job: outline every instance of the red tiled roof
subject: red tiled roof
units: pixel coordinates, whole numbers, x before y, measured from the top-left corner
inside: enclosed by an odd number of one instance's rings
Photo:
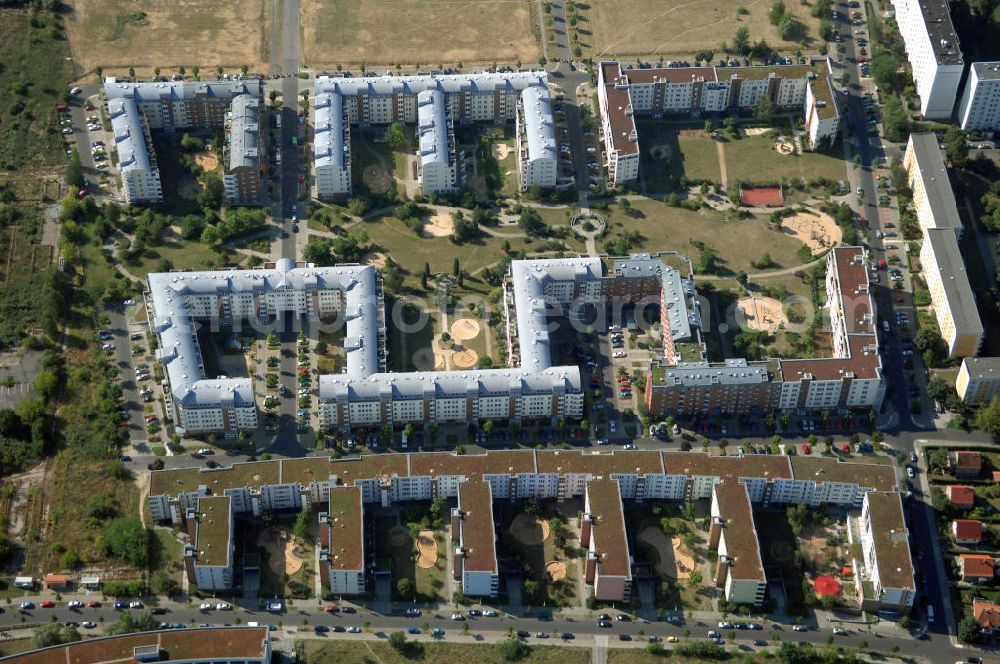
[[[953,530],[956,540],[968,542],[978,542],[982,536],[982,524],[976,520],[972,520],[958,519],[953,522]]]
[[[960,554],[960,567],[963,577],[975,577],[988,578],[994,576],[994,561],[992,557],[988,555],[974,554]]]
[[[981,625],[984,629],[995,629],[1000,627],[1000,605],[981,599],[977,599],[973,601],[973,616]]]
[[[952,485],[947,487],[946,492],[952,505],[963,507],[973,507],[975,499],[975,492],[970,486]]]
[[[956,469],[961,470],[965,470],[979,472],[982,467],[982,457],[979,452],[969,451],[956,451],[954,455]]]
[[[992,478],[994,482],[1000,482],[1000,471],[993,471],[992,474]]]

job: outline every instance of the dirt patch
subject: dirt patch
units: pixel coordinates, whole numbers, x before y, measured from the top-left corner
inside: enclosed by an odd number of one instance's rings
[[[831,216],[823,213],[805,212],[800,212],[792,216],[783,218],[781,226],[782,232],[793,236],[808,247],[814,256],[840,243],[842,239],[842,230]]]
[[[213,153],[198,153],[193,157],[196,163],[207,172],[213,172],[219,168],[219,158]]]
[[[788,156],[795,153],[795,145],[793,141],[789,139],[780,139],[775,144],[775,150],[779,155]]]
[[[271,527],[259,532],[256,542],[257,546],[264,548],[269,553],[268,564],[277,575],[284,574],[291,575],[299,571],[303,565],[304,561],[303,557],[304,553],[296,538],[286,530],[281,528]]]
[[[493,143],[493,157],[499,161],[504,160],[514,149],[506,143]]]
[[[430,530],[421,530],[418,535],[415,541],[415,545],[417,553],[416,565],[423,569],[428,569],[432,568],[436,565],[438,552],[438,546],[434,536],[434,532]]]
[[[562,562],[556,561],[551,561],[546,564],[545,569],[549,581],[554,582],[559,581],[565,578],[567,573],[566,565]]]
[[[667,538],[661,529],[653,526],[648,526],[639,534],[639,539],[657,550],[658,554],[657,570],[663,575],[678,579],[688,579],[695,568],[695,562],[691,554],[684,550],[679,537]]]
[[[548,521],[536,518],[532,518],[522,513],[517,515],[511,524],[509,531],[512,536],[524,545],[531,546],[540,545],[549,537],[550,531]]]
[[[454,224],[449,214],[441,213],[437,213],[428,217],[424,221],[423,230],[424,234],[433,237],[448,237],[452,235],[454,231]]]
[[[363,257],[362,262],[363,264],[373,266],[377,268],[384,268],[386,264],[386,255],[380,252],[370,252]]]
[[[789,322],[781,302],[773,298],[752,296],[742,298],[737,301],[736,314],[737,322],[742,326],[752,329],[772,333],[783,326],[787,326]]]
[[[764,135],[773,130],[766,127],[750,127],[743,130],[746,136],[750,137],[755,136]]]
[[[393,183],[392,176],[379,166],[373,165],[369,165],[363,172],[362,177],[365,184],[373,193],[380,194],[384,194],[389,191]]]
[[[480,323],[474,319],[464,318],[452,323],[450,331],[453,338],[459,341],[465,341],[473,339],[478,336],[481,330]]]
[[[469,349],[462,349],[464,350],[455,351],[451,357],[451,361],[454,367],[458,369],[467,369],[476,366],[479,358],[478,354],[475,350]]]

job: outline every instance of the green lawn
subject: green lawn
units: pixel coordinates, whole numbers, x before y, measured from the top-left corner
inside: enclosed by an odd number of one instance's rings
[[[389,367],[391,371],[404,372],[410,372],[418,370],[428,370],[432,367],[425,365],[432,361],[431,345],[436,332],[437,318],[427,318],[423,326],[408,331],[404,334],[397,326],[395,322],[395,317],[391,316],[387,322],[387,343],[389,355]],[[418,319],[414,311],[410,310],[403,314],[405,322],[415,324]],[[422,360],[419,364],[413,360],[419,351]]]
[[[158,271],[161,261],[166,260],[172,264],[173,269],[185,269],[200,270],[211,269],[225,265],[231,265],[242,262],[246,257],[234,253],[231,258],[225,260],[211,247],[196,241],[179,241],[165,243],[159,246],[148,247],[142,257],[137,263],[126,264],[126,268],[135,275],[144,277],[147,273]]]
[[[434,531],[438,547],[438,557],[435,567],[423,568],[417,565],[414,541],[405,525],[400,525],[395,517],[377,518],[376,549],[380,556],[390,558],[392,566],[393,592],[396,593],[396,582],[400,579],[407,578],[413,581],[418,600],[427,601],[435,601],[446,597],[447,585],[446,581],[448,541],[447,531],[443,528]],[[400,532],[407,531],[403,544],[394,545],[390,535],[395,530]]]
[[[640,121],[637,128],[640,136],[640,151],[642,162],[642,176],[648,191],[666,191],[674,189],[668,180],[684,176],[690,180],[707,180],[718,183],[721,178],[716,143],[710,136],[704,134],[694,137],[679,137],[677,127],[659,122],[647,121]]]
[[[709,180],[713,182],[721,182],[721,176],[717,144],[715,140],[707,136],[699,136],[697,137],[683,137],[678,139],[679,142],[683,173],[689,180]]]
[[[701,252],[691,243],[701,241],[714,248],[722,262],[723,271],[740,271],[755,272],[750,263],[768,252],[774,261],[785,267],[799,265],[797,250],[802,244],[790,236],[769,229],[766,219],[759,217],[737,221],[719,221],[682,208],[675,208],[651,199],[633,200],[631,208],[639,214],[630,216],[617,209],[607,211],[610,228],[609,236],[626,231],[637,231],[643,238],[639,246],[633,247],[632,251],[650,251],[673,250],[690,255],[696,265]],[[598,249],[603,251],[604,240],[598,240]]]
[[[481,664],[504,664],[505,660],[493,645],[446,642],[421,643],[422,651],[421,656],[409,658],[391,648],[387,641],[348,641],[339,639],[330,643],[314,640],[303,641],[309,664],[407,664],[415,659],[438,664],[467,664],[472,661]],[[532,645],[528,656],[518,661],[524,664],[588,664],[591,660],[590,648]],[[445,636],[456,636],[462,629],[448,629]],[[470,629],[470,633],[475,633],[476,629]]]
[[[801,155],[779,155],[774,148],[774,139],[766,135],[727,139],[724,145],[729,182],[743,181],[758,182],[789,180],[798,178],[807,180],[822,177],[834,180],[844,180],[847,176],[846,165],[842,157],[842,148],[837,146],[827,153],[806,151]]]

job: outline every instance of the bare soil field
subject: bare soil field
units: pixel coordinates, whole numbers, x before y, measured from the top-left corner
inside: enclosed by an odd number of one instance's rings
[[[246,63],[252,71],[261,69],[269,58],[270,12],[265,10],[266,0],[84,0],[71,0],[72,9],[66,22],[71,49],[79,71],[91,72],[97,66],[103,66],[105,74],[127,74],[129,67],[134,67],[139,76],[149,75],[156,66],[162,69],[161,75],[174,74],[178,66],[186,66],[189,76],[193,66],[201,66],[201,78],[215,77],[216,67],[221,65],[230,73]]]
[[[315,68],[327,68],[342,65],[392,66],[397,63],[453,66],[458,63],[535,62],[540,54],[536,3],[531,0],[307,0],[301,0],[304,63]]]
[[[630,56],[689,56],[702,49],[718,49],[721,40],[730,41],[737,28],[742,25],[749,29],[751,40],[766,39],[767,43],[778,49],[790,49],[795,43],[781,40],[776,28],[770,24],[768,17],[771,1],[753,0],[741,3],[730,0],[587,0],[589,7],[578,12],[587,20],[581,23],[582,31],[591,30],[591,35],[581,34],[581,41],[592,47],[594,59]],[[797,2],[785,2],[786,8],[796,22],[795,39],[807,38],[816,41],[818,21],[809,14],[809,8]],[[737,8],[743,6],[748,14],[737,14]]]

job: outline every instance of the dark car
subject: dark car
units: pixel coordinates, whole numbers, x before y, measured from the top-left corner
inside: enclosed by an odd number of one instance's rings
[[[560,637],[564,640],[571,640],[575,638],[574,634],[570,632],[563,632]]]
[[[626,633],[620,633],[618,637],[620,641],[631,641],[632,639],[631,635],[630,635]]]
[[[352,614],[356,613],[356,609],[354,607],[346,606],[345,607],[341,607],[341,612],[347,614]]]
[[[156,615],[162,615],[167,613],[167,609],[162,607],[156,607],[151,609],[151,614]]]
[[[522,639],[531,637],[530,636],[530,632],[523,630],[519,630],[517,633],[518,638],[522,638]]]
[[[330,627],[323,625],[316,625],[314,628],[314,632],[317,633],[326,633],[330,631]]]
[[[113,603],[113,608],[117,610],[126,609],[128,605],[127,604],[126,602],[121,601],[117,601]]]

